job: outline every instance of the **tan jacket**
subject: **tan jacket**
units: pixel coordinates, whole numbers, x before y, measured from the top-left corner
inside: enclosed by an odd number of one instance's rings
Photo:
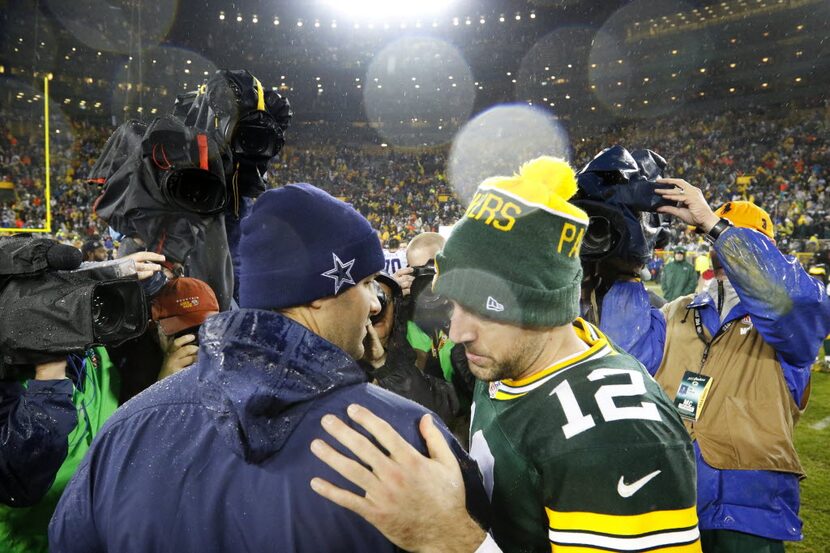
[[[705,346],[696,333],[693,311],[685,308],[693,299],[689,296],[667,304],[662,310],[667,321],[666,340],[662,362],[655,377],[669,397],[675,398],[685,370],[712,376],[712,386],[698,421],[684,421],[692,437],[697,440],[704,460],[716,469],[784,471],[804,477],[804,472],[793,444],[793,429],[807,402],[809,387],[805,392],[801,407],[796,405],[789,391],[774,349],[765,342],[748,317],[734,322],[726,332],[718,336],[711,347],[705,364],[701,367]],[[712,338],[703,325],[707,341]]]

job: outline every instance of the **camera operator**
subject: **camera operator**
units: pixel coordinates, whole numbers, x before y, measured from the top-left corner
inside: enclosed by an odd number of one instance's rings
[[[34,239],[25,236],[0,239],[0,271],[4,279],[0,291],[5,315],[2,343],[2,378],[0,382],[0,505],[0,540],[6,551],[47,552],[47,526],[60,495],[82,459],[97,432],[118,406],[118,380],[106,349],[100,345],[104,341],[91,336],[80,346],[78,328],[84,328],[88,321],[60,319],[67,313],[94,317],[93,325],[115,325],[119,320],[146,326],[146,304],[142,298],[136,303],[121,303],[126,308],[138,307],[140,313],[120,314],[97,302],[131,298],[117,295],[119,288],[112,282],[125,282],[119,290],[141,295],[141,290],[131,279],[146,279],[159,270],[163,256],[147,252],[138,253],[121,262],[120,267],[128,267],[137,275],[125,281],[104,280],[100,277],[82,276],[94,271],[107,271],[98,264],[84,264],[78,272],[63,273],[77,268],[82,258],[77,249],[45,239]],[[61,305],[51,305],[52,309],[32,310],[32,306],[49,307],[44,297],[57,298],[57,303],[73,304],[68,312],[61,311]],[[42,335],[29,336],[30,320],[41,326]],[[27,287],[38,282],[45,283],[32,294],[27,296]],[[85,297],[93,304],[84,311],[82,299],[72,303],[78,297]],[[33,343],[42,345],[42,352],[22,347]],[[15,335],[15,327],[20,327],[26,336]],[[19,311],[17,305],[25,305],[29,313]],[[22,344],[19,350],[13,349],[16,342]],[[84,289],[94,291],[84,296]],[[28,358],[38,362],[25,363]]]
[[[175,277],[164,267],[161,272],[167,272],[170,278],[150,299],[151,322],[146,332],[139,337],[109,349],[110,357],[120,376],[119,405],[124,403],[158,381],[190,366],[195,362],[198,345],[198,329],[208,317],[220,311],[215,292],[204,282],[190,277]]]
[[[429,261],[435,257],[436,253],[440,251],[444,244],[445,240],[440,234],[432,232],[425,232],[416,236],[407,247],[404,252],[404,256],[405,266],[394,271],[390,272],[399,285],[401,289],[403,297],[407,299],[410,294],[412,285],[415,278],[414,273],[416,267],[423,267],[427,265]],[[396,255],[400,255],[401,251],[396,251]]]
[[[830,302],[823,287],[794,259],[786,257],[775,246],[773,224],[766,211],[747,201],[730,201],[713,212],[700,190],[682,179],[662,179],[670,188],[655,191],[671,203],[658,210],[697,228],[711,243],[715,277],[701,294],[680,297],[659,309],[650,306],[644,285],[640,282],[620,281],[612,285],[603,302],[603,330],[621,346],[639,359],[676,404],[693,439],[697,468],[697,488],[702,547],[705,553],[739,553],[784,552],[783,541],[802,539],[798,481],[805,476],[793,443],[794,426],[807,404],[810,386],[810,370],[820,345],[830,329]],[[705,407],[700,395],[689,392],[694,389],[708,390]]]
[[[162,366],[156,377],[159,381],[192,365],[196,360],[198,349],[198,330],[207,318],[219,312],[218,301],[212,289],[204,282],[195,278],[182,277],[170,281],[165,287],[151,302],[152,319],[157,322],[157,335],[160,347],[164,354]]]
[[[401,308],[402,293],[400,287],[395,280],[384,273],[380,273],[376,278],[377,295],[381,308],[379,313],[371,317],[371,325],[367,327],[367,337],[365,341],[364,356],[360,364],[375,383],[384,388],[413,401],[433,411],[445,422],[449,422],[459,415],[460,405],[453,385],[442,378],[426,374],[417,368],[415,350],[407,346],[405,331],[406,319]]]

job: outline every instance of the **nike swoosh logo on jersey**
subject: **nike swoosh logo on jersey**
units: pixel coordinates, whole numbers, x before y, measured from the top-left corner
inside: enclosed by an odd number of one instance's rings
[[[657,470],[630,484],[625,484],[624,480],[624,476],[621,476],[618,483],[617,490],[618,494],[623,498],[627,498],[633,495],[654,478],[661,473],[661,470]]]

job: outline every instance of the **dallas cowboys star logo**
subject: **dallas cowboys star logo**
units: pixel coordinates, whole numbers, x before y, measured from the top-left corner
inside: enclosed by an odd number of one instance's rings
[[[339,291],[343,284],[349,284],[354,285],[356,284],[351,275],[351,271],[355,262],[355,258],[345,263],[344,264],[334,252],[332,252],[334,268],[321,274],[321,276],[335,280],[335,295],[339,293]]]

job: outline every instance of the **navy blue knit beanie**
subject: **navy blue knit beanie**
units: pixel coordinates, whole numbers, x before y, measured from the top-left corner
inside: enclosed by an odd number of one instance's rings
[[[256,201],[250,214],[241,222],[239,303],[242,308],[277,309],[309,304],[313,300],[336,295],[345,291],[366,277],[382,270],[384,266],[384,256],[378,237],[367,220],[350,205],[309,184],[293,184],[266,191]]]

